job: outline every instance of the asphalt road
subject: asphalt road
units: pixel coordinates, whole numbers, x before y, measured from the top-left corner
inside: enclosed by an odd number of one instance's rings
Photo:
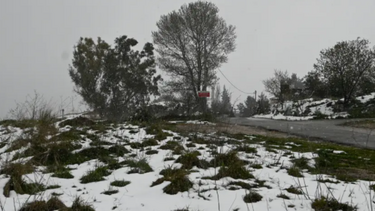
[[[262,128],[270,130],[274,130],[287,133],[293,135],[302,136],[302,137],[318,139],[325,141],[329,141],[346,145],[375,149],[375,130],[356,128],[350,127],[340,126],[340,124],[350,121],[355,121],[354,119],[350,120],[341,119],[339,120],[320,120],[298,121],[291,121],[277,120],[254,118],[245,118],[235,117],[228,119],[229,123],[234,124],[250,126]]]

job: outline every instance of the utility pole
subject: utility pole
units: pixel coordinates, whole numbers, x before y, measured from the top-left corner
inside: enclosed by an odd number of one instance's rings
[[[255,93],[255,98],[254,96],[255,99],[255,103],[257,100],[256,101],[257,97],[257,91],[255,89],[254,95]]]

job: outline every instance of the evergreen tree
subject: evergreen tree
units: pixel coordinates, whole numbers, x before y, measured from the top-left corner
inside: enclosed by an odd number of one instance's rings
[[[227,90],[224,84],[223,89],[223,90],[221,94],[221,114],[225,114],[230,115],[233,111],[232,112],[231,97],[231,93],[230,95],[228,88]]]
[[[138,112],[148,104],[151,95],[158,95],[158,81],[162,78],[156,75],[154,55],[154,49],[152,43],[145,43],[142,52],[131,50],[138,42],[134,39],[122,36],[115,39],[115,44],[113,48],[99,37],[96,43],[90,38],[80,38],[77,45],[74,48],[72,63],[69,68],[69,73],[71,78],[75,85],[75,91],[80,95],[90,108],[96,111],[103,117],[117,121],[128,119]]]
[[[260,114],[268,114],[270,111],[270,103],[266,95],[262,92],[258,97],[257,106],[257,112],[255,113]]]

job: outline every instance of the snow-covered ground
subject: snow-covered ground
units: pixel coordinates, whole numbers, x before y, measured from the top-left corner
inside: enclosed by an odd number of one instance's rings
[[[333,100],[328,98],[316,101],[314,101],[312,97],[308,99],[300,100],[296,102],[291,101],[287,101],[282,105],[278,104],[271,106],[271,113],[262,115],[254,115],[253,118],[265,118],[279,120],[288,120],[292,121],[305,120],[309,120],[313,119],[318,115],[323,115],[330,119],[334,119],[339,117],[342,118],[348,118],[348,112],[334,112],[333,107],[339,100]],[[358,97],[355,99],[362,103],[365,103],[375,98],[375,93]],[[341,98],[340,101],[344,101]]]
[[[168,196],[162,189],[171,183],[166,181],[158,185],[150,187],[153,182],[162,177],[159,172],[168,167],[182,167],[173,160],[166,161],[165,158],[172,158],[176,159],[181,155],[175,155],[170,151],[158,148],[170,141],[178,141],[184,148],[186,152],[200,151],[199,159],[211,160],[214,156],[207,144],[195,144],[189,147],[190,142],[188,138],[171,131],[166,131],[169,135],[155,146],[150,146],[146,150],[158,150],[157,154],[148,155],[141,149],[134,149],[129,144],[143,141],[155,136],[147,133],[145,129],[135,125],[121,124],[100,134],[101,141],[116,144],[122,143],[131,153],[116,158],[119,162],[128,159],[130,154],[136,154],[135,159],[146,159],[152,168],[152,172],[141,174],[136,173],[132,174],[128,173],[131,168],[126,166],[113,170],[103,181],[84,184],[79,179],[89,171],[105,164],[96,159],[69,166],[74,179],[65,179],[53,177],[51,173],[45,173],[38,171],[22,176],[28,182],[38,181],[46,185],[57,185],[61,187],[44,191],[36,195],[18,194],[12,190],[9,198],[2,194],[5,184],[9,181],[9,177],[4,174],[0,175],[0,202],[3,210],[10,211],[17,210],[24,204],[34,200],[49,199],[52,194],[59,194],[58,198],[68,206],[72,205],[74,199],[78,196],[93,206],[97,211],[124,210],[166,211],[187,208],[194,211],[223,210],[246,210],[263,211],[297,210],[304,211],[312,210],[311,202],[319,196],[331,196],[343,203],[357,205],[359,210],[370,210],[371,198],[375,193],[368,188],[371,181],[359,181],[351,183],[342,182],[326,175],[313,175],[303,171],[303,178],[290,176],[286,169],[292,166],[291,157],[313,159],[316,155],[312,153],[299,153],[287,150],[277,150],[270,152],[261,144],[244,144],[256,149],[254,153],[239,152],[238,157],[248,162],[245,167],[256,178],[246,179],[235,179],[228,177],[217,180],[204,178],[214,176],[221,167],[204,169],[194,167],[188,176],[194,186],[187,191]],[[6,151],[22,133],[21,129],[9,126],[5,127],[0,126],[0,139],[4,144],[0,150],[2,166],[5,165],[5,161],[11,161],[16,151],[8,152]],[[241,182],[251,185],[257,184],[257,181],[264,181],[264,185],[251,189],[263,196],[259,202],[251,203],[245,203],[242,197],[249,192],[238,186],[229,184],[233,182]],[[130,184],[124,187],[114,187],[109,184],[116,180],[129,180]],[[227,152],[237,146],[227,143],[215,150],[220,153]],[[87,149],[93,140],[83,136],[79,142]],[[294,187],[300,190],[302,194],[289,193],[286,188]],[[323,183],[316,181],[320,179],[329,179],[338,183]],[[107,190],[119,190],[113,195],[102,194]],[[216,136],[216,140],[228,140],[228,137]],[[213,138],[201,133],[197,135],[202,138]],[[60,131],[67,131],[71,127],[60,128]],[[291,199],[280,198],[281,194],[285,195]],[[311,159],[309,164],[313,167],[314,163]],[[129,143],[118,141],[127,139]],[[254,169],[253,164],[261,166]],[[92,130],[90,134],[99,134]],[[189,122],[195,124],[200,122]]]

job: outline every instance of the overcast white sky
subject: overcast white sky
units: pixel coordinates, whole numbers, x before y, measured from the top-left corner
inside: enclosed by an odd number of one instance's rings
[[[127,35],[138,40],[141,47],[146,42],[152,42],[151,31],[156,31],[156,23],[161,16],[179,8],[183,4],[193,1],[175,0],[79,0],[65,0],[61,1],[41,0],[26,1],[0,0],[0,119],[5,117],[9,110],[15,106],[15,101],[23,102],[27,94],[33,94],[34,90],[43,95],[47,100],[51,99],[56,102],[74,96],[72,83],[68,74],[68,66],[72,58],[73,47],[80,37],[101,37],[110,43],[119,35]],[[360,37],[368,39],[375,44],[375,0],[297,0],[211,0],[220,8],[220,16],[237,28],[237,50],[229,56],[229,62],[220,69],[237,87],[246,92],[263,91],[262,80],[272,76],[274,69],[287,70],[301,77],[311,70],[320,50],[333,46],[337,41],[350,40]],[[219,72],[220,84],[224,84],[231,90],[233,100],[241,95],[241,99],[247,97],[231,86]]]

